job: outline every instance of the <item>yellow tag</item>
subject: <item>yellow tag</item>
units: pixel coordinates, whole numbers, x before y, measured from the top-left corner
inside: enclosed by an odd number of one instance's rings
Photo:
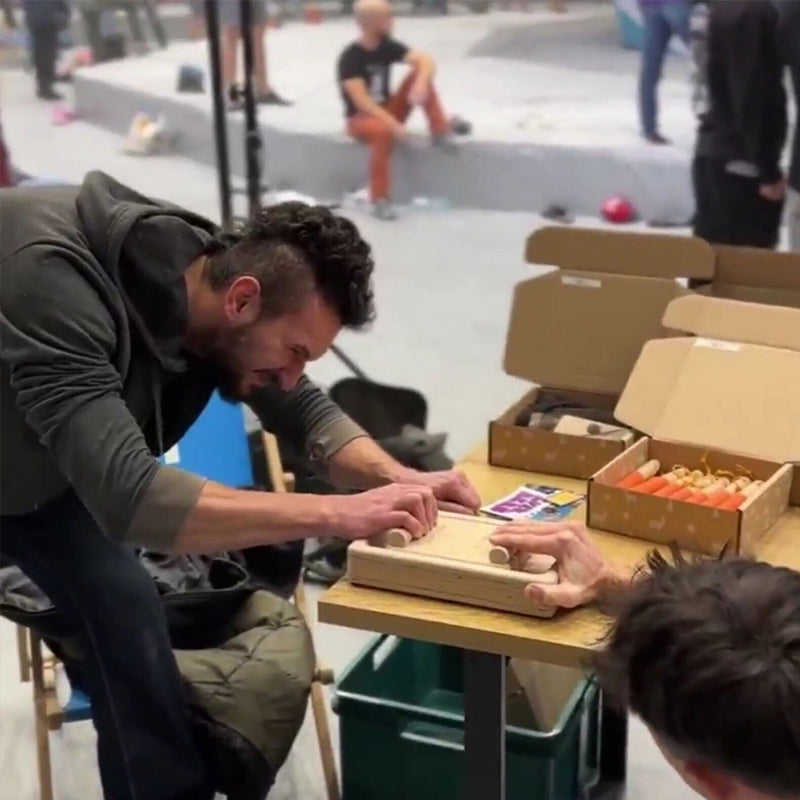
[[[561,491],[548,497],[547,500],[553,504],[559,506],[566,506],[580,501],[584,498],[582,496],[568,491]]]

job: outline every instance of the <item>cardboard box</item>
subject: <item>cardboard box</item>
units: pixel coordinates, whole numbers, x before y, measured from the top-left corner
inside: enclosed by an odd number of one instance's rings
[[[612,410],[645,341],[666,335],[661,319],[670,300],[687,292],[676,282],[676,277],[709,278],[713,275],[713,253],[706,241],[662,234],[640,234],[576,228],[550,227],[538,230],[527,240],[526,261],[554,266],[558,269],[515,285],[505,349],[504,366],[506,373],[539,384],[489,425],[489,462],[493,465],[586,479],[626,447],[619,441],[562,434],[514,425],[515,417],[545,389],[557,390],[566,400]]]
[[[692,295],[675,299],[665,311],[664,324],[696,335],[651,341],[645,345],[615,410],[619,420],[649,434],[594,475],[589,486],[587,515],[590,526],[663,543],[675,542],[690,549],[717,555],[727,543],[738,552],[749,552],[754,542],[761,538],[787,509],[795,477],[792,462],[800,461],[800,310]],[[653,457],[668,471],[675,465],[735,471],[742,466],[765,483],[761,491],[744,502],[738,511],[727,511],[623,490],[615,487],[623,477]]]
[[[712,245],[716,258],[712,283],[695,290],[702,295],[773,305],[781,305],[800,308],[800,253],[776,252],[764,249],[719,245]]]

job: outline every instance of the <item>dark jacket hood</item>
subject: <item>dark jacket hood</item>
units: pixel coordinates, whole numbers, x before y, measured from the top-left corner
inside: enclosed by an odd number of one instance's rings
[[[99,265],[120,290],[131,327],[162,368],[175,371],[184,368],[179,354],[182,338],[187,322],[187,302],[183,276],[185,269],[201,252],[216,230],[215,225],[199,215],[168,203],[152,200],[123,185],[104,173],[96,171],[87,174],[76,198],[76,208],[87,242]]]

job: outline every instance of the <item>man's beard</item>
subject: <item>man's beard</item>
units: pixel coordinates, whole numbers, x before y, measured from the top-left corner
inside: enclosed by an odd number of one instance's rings
[[[225,336],[220,335],[212,340],[206,342],[202,355],[203,367],[222,399],[229,403],[236,404],[245,400],[246,392],[242,391],[242,375],[236,372],[230,365],[236,361],[234,354],[236,343]]]

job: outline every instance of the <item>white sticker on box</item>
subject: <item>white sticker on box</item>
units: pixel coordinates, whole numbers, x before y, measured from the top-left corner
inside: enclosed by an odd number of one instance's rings
[[[741,345],[739,344],[727,341],[704,338],[698,338],[695,342],[694,346],[728,351],[731,352],[737,352],[741,349]]]
[[[167,465],[171,465],[176,464],[180,462],[180,455],[179,446],[176,444],[167,451],[164,455],[164,460]]]
[[[570,276],[571,275],[562,275],[561,278],[562,284],[579,287],[590,288],[601,288],[602,284],[601,280],[590,278]]]

